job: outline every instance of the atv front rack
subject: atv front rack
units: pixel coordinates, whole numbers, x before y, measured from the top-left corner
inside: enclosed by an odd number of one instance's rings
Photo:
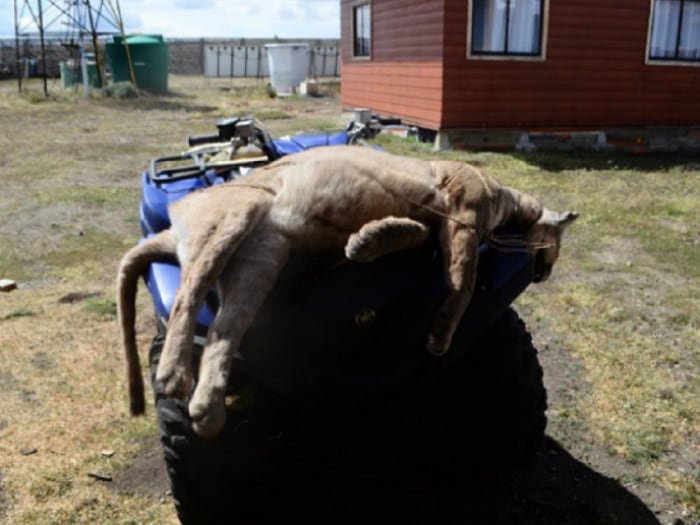
[[[202,177],[208,172],[213,172],[227,180],[231,177],[231,171],[242,168],[251,168],[268,163],[269,159],[263,154],[251,156],[247,155],[229,160],[209,162],[205,158],[204,152],[191,150],[177,155],[158,157],[151,161],[148,174],[154,184],[159,185],[189,179]],[[229,144],[218,144],[222,151],[224,147],[229,147]],[[214,146],[209,144],[208,148]]]

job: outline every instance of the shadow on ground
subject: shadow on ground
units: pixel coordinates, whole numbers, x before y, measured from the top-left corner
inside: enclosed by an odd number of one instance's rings
[[[551,172],[559,172],[569,170],[631,170],[643,172],[654,172],[675,169],[692,171],[700,169],[700,159],[696,153],[672,153],[658,152],[639,154],[617,151],[598,152],[582,151],[542,151],[534,153],[520,153],[513,155],[525,162]]]
[[[385,480],[334,471],[332,463],[311,479],[301,471],[252,479],[242,495],[239,491],[236,513],[244,523],[253,518],[259,523],[344,523],[431,524],[458,523],[532,525],[654,525],[660,523],[654,514],[635,496],[615,481],[596,472],[573,457],[551,438],[547,438],[541,450],[531,463],[513,476],[459,480],[389,475]],[[143,457],[117,479],[115,489],[121,492],[138,492],[161,498],[167,490],[164,464],[157,450],[158,442],[152,442]],[[334,473],[332,477],[323,475],[324,470]]]
[[[472,480],[422,479],[394,476],[384,481],[351,476],[336,482],[322,479],[297,482],[294,478],[261,484],[260,490],[251,491],[241,511],[252,517],[268,510],[270,520],[285,518],[293,522],[334,523],[453,523],[539,525],[595,525],[609,524],[650,525],[659,523],[653,513],[636,497],[614,481],[599,474],[574,458],[553,440],[548,439],[533,463],[513,477],[482,478]]]

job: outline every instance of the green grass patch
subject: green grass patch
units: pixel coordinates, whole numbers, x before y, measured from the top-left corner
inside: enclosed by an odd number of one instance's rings
[[[119,82],[103,87],[101,91],[103,96],[119,100],[130,99],[135,99],[140,97],[141,93],[134,85],[129,82]]]
[[[290,119],[294,116],[286,111],[279,109],[264,109],[256,112],[256,118],[263,121],[272,120],[279,120]]]
[[[700,239],[690,239],[681,233],[673,231],[666,231],[661,234],[657,231],[647,229],[639,232],[638,237],[647,252],[653,255],[659,262],[659,267],[671,275],[680,275],[695,279],[700,278]]]
[[[52,498],[59,498],[67,495],[71,490],[73,486],[73,477],[65,473],[53,473],[55,474],[45,475],[31,484],[30,488],[30,492],[37,502],[44,502]]]
[[[120,236],[97,230],[74,230],[70,232],[57,232],[51,237],[35,242],[24,250],[15,249],[0,253],[0,273],[18,282],[42,279],[47,277],[58,278],[78,277],[85,278],[116,270],[116,262],[125,250],[124,239]]]
[[[633,464],[646,464],[648,465],[661,458],[669,451],[670,445],[668,437],[660,430],[635,433],[629,433],[625,445],[625,454],[627,459]]]
[[[134,191],[124,188],[104,186],[75,185],[67,187],[58,187],[54,189],[44,191],[37,195],[37,201],[40,206],[44,207],[61,204],[78,205],[88,207],[98,207],[105,211],[104,208],[108,206],[120,207],[129,204],[133,205],[135,200],[138,204],[138,198]]]
[[[25,308],[21,308],[12,311],[2,316],[2,320],[8,320],[20,318],[24,317],[28,317],[36,315],[34,311]]]
[[[339,131],[342,127],[342,123],[337,119],[320,119],[312,116],[310,117],[301,117],[294,120],[295,129],[294,133],[309,133],[317,131]]]
[[[96,315],[102,317],[109,317],[116,318],[116,304],[112,299],[98,298],[90,298],[82,303],[81,310],[89,314]]]

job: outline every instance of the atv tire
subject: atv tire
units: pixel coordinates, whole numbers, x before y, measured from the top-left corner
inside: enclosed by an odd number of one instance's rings
[[[266,516],[278,512],[281,520],[297,504],[303,516],[310,506],[319,511],[329,497],[337,500],[340,486],[364,486],[368,483],[408,483],[412,480],[470,478],[485,471],[503,473],[523,464],[535,455],[544,437],[546,398],[540,365],[529,334],[516,312],[509,308],[493,323],[459,361],[438,380],[420,388],[349,406],[322,415],[305,413],[252,380],[243,380],[231,390],[241,393],[239,402],[227,410],[227,422],[221,433],[213,439],[203,439],[193,432],[187,412],[187,401],[166,397],[153,380],[165,337],[157,335],[150,351],[150,368],[165,460],[178,516],[183,524],[222,524]],[[453,344],[459,345],[459,333]]]
[[[523,322],[512,308],[508,308],[434,387],[420,404],[418,412],[423,414],[424,422],[413,430],[418,436],[423,428],[424,439],[432,445],[436,455],[428,458],[431,464],[459,470],[467,469],[473,473],[508,473],[521,466],[534,456],[542,444],[546,423],[546,392],[543,382],[543,372],[530,336]],[[457,333],[452,345],[461,344]]]

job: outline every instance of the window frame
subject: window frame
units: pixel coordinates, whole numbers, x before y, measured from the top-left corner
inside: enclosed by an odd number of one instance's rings
[[[539,36],[539,53],[508,52],[474,51],[473,47],[474,3],[475,0],[468,0],[467,27],[467,47],[466,51],[467,59],[472,60],[498,60],[521,61],[529,61],[542,62],[546,60],[547,52],[547,43],[549,19],[549,6],[550,0],[540,0],[541,4],[541,17],[538,38]],[[508,34],[506,30],[506,39]]]
[[[700,0],[679,0],[681,4],[678,20],[678,32],[676,38],[675,57],[651,57],[651,51],[655,9],[657,0],[650,0],[650,7],[647,37],[647,43],[645,51],[645,63],[648,65],[673,66],[681,66],[700,67],[700,57],[696,58],[683,58],[678,56],[678,54],[681,38],[681,33],[683,17],[683,8],[686,2],[691,2],[700,3]]]
[[[371,60],[372,56],[372,44],[373,38],[372,31],[373,27],[372,20],[372,4],[371,0],[360,0],[355,2],[351,6],[351,15],[352,21],[351,25],[352,41],[352,56],[354,60]],[[369,11],[368,44],[367,54],[358,54],[358,33],[356,12],[361,8],[367,8]]]

